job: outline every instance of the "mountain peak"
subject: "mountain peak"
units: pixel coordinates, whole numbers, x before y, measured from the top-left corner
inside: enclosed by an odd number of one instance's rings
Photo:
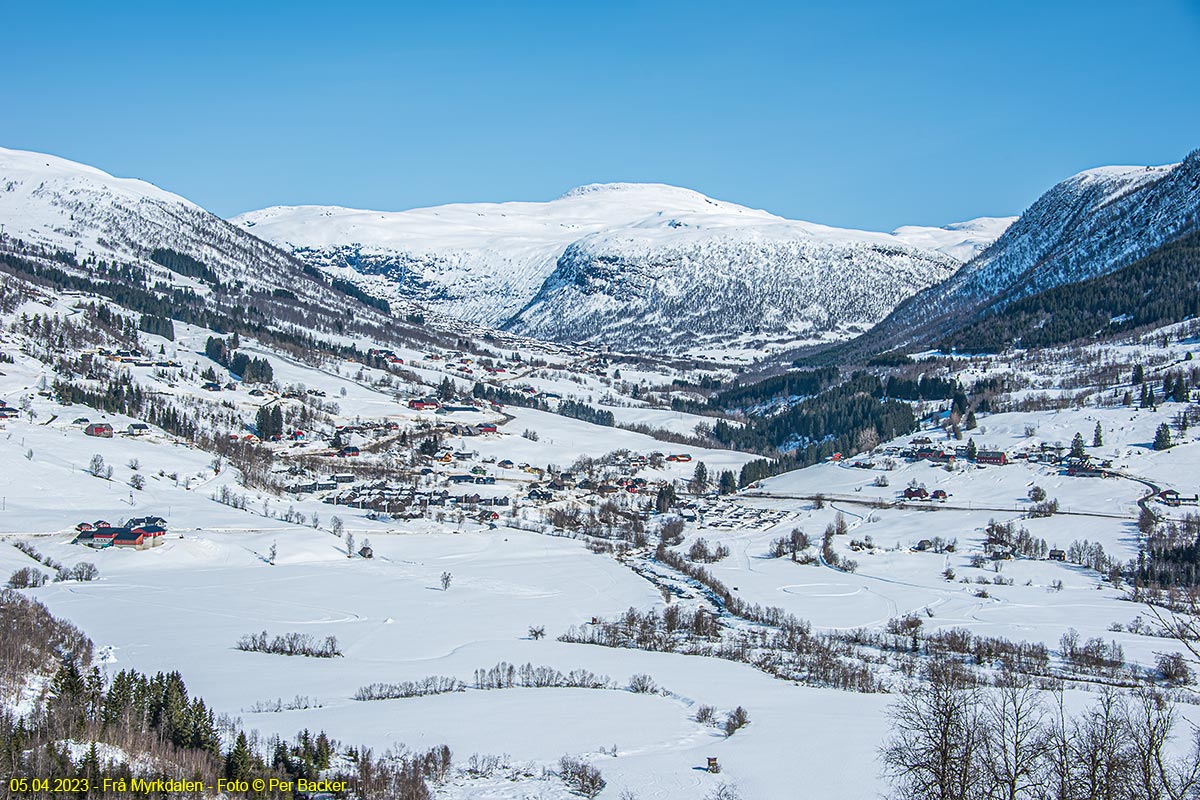
[[[666,197],[685,198],[705,201],[715,204],[719,202],[693,190],[668,184],[654,183],[622,182],[613,182],[609,183],[591,183],[575,187],[560,195],[556,200],[565,200],[580,197],[608,194],[648,194]]]

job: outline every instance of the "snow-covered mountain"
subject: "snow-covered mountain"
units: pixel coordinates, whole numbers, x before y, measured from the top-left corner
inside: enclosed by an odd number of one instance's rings
[[[817,338],[829,332],[870,326],[912,293],[944,280],[958,268],[962,254],[983,248],[1003,229],[1004,221],[980,220],[946,228],[904,228],[892,234],[841,229],[783,218],[676,187],[654,184],[594,184],[573,189],[554,201],[462,204],[397,212],[365,211],[331,207],[276,207],[240,215],[233,223],[288,248],[310,265],[388,277],[398,293],[465,320],[559,340],[590,340],[627,348],[723,343],[744,335],[781,339]]]
[[[968,262],[988,247],[1006,231],[1018,218],[1014,216],[1002,217],[983,217],[939,227],[903,226],[893,231],[893,235],[912,246],[942,252],[964,262]]]
[[[291,285],[298,266],[286,252],[247,233],[187,200],[141,180],[115,177],[96,168],[50,155],[0,148],[0,219],[5,235],[56,250],[71,252],[81,259],[95,253],[100,258],[143,262],[154,248],[167,248],[200,260],[224,280],[255,281],[271,285]]]
[[[17,272],[51,267],[83,285],[104,284],[102,294],[119,299],[130,312],[225,327],[230,319],[285,339],[305,341],[315,332],[343,335],[386,328],[398,335],[415,327],[405,320],[405,307],[388,307],[349,284],[339,282],[299,261],[287,251],[253,235],[181,197],[139,180],[118,178],[89,166],[38,153],[0,148],[0,258],[10,255],[25,264]]]
[[[881,325],[878,334],[893,337],[925,328],[927,334],[934,337],[960,321],[1003,308],[1009,302],[1047,289],[1109,273],[1144,256],[1169,241],[1200,226],[1200,151],[1194,152],[1178,164],[1162,166],[1112,166],[1088,170],[1068,178],[1046,192],[990,246],[948,280],[908,299]]]

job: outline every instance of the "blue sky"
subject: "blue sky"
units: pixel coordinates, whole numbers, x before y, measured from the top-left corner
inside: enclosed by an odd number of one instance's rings
[[[578,184],[602,181],[668,182],[791,217],[874,230],[1018,212],[1055,181],[1091,165],[1171,162],[1200,146],[1200,2],[1171,0],[1136,2],[706,2],[310,3],[285,3],[0,3],[5,31],[4,80],[0,82],[0,145],[52,153],[153,182],[225,215],[274,204],[316,203],[387,209],[476,200],[549,199]]]

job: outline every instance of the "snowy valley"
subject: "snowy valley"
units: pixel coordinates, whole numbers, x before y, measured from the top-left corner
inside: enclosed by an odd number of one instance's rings
[[[589,797],[668,800],[887,796],[913,743],[898,711],[932,685],[971,693],[992,747],[1008,744],[993,697],[1047,690],[1038,722],[1049,736],[1061,700],[1063,742],[1084,747],[1069,726],[1120,694],[1123,731],[1164,722],[1159,797],[1182,786],[1195,759],[1187,726],[1200,724],[1196,627],[1200,472],[1200,324],[1188,309],[1170,318],[1031,348],[1011,340],[989,352],[943,350],[908,314],[967,308],[1101,278],[1195,234],[1194,154],[1177,167],[1093,172],[1067,181],[1022,216],[874,234],[797,222],[665,185],[595,185],[546,203],[471,204],[389,213],[318,207],[270,208],[225,221],[166,191],[47,156],[0,150],[0,434],[0,605],[23,638],[0,672],[7,717],[50,708],[42,735],[73,769],[104,761],[133,775],[178,778],[213,773],[352,781],[344,796],[473,800]],[[129,672],[180,675],[191,695],[142,719],[119,700]],[[794,347],[866,334],[898,306],[874,349],[833,365]],[[1081,781],[1043,750],[1036,769]],[[51,770],[50,757],[29,747],[28,761]]]

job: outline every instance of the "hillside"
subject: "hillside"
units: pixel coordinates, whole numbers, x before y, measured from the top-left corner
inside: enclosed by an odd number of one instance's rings
[[[579,187],[552,201],[454,205],[398,212],[378,212],[326,207],[271,208],[238,216],[233,223],[288,248],[305,263],[336,271],[386,276],[395,287],[393,295],[421,302],[445,314],[523,334],[564,341],[585,340],[628,349],[692,349],[845,335],[846,329],[862,330],[884,316],[900,300],[953,274],[963,254],[982,248],[1004,229],[1005,220],[981,220],[945,228],[905,228],[891,234],[840,229],[786,219],[675,187],[649,184],[602,184]]]
[[[1056,287],[1016,300],[1001,310],[990,311],[975,321],[954,331],[939,343],[940,349],[971,353],[994,352],[1013,346],[1028,348],[1049,347],[1087,338],[1111,335],[1138,328],[1160,326],[1200,316],[1200,294],[1196,290],[1200,277],[1200,232],[1193,232],[1168,243],[1133,263],[1105,275]]]
[[[946,281],[917,294],[900,304],[869,338],[874,342],[935,341],[962,323],[1002,309],[1021,298],[1051,288],[1107,274],[1153,252],[1156,248],[1200,226],[1200,151],[1194,151],[1182,163],[1158,167],[1103,167],[1082,172],[1052,187],[1027,210],[995,242]]]

